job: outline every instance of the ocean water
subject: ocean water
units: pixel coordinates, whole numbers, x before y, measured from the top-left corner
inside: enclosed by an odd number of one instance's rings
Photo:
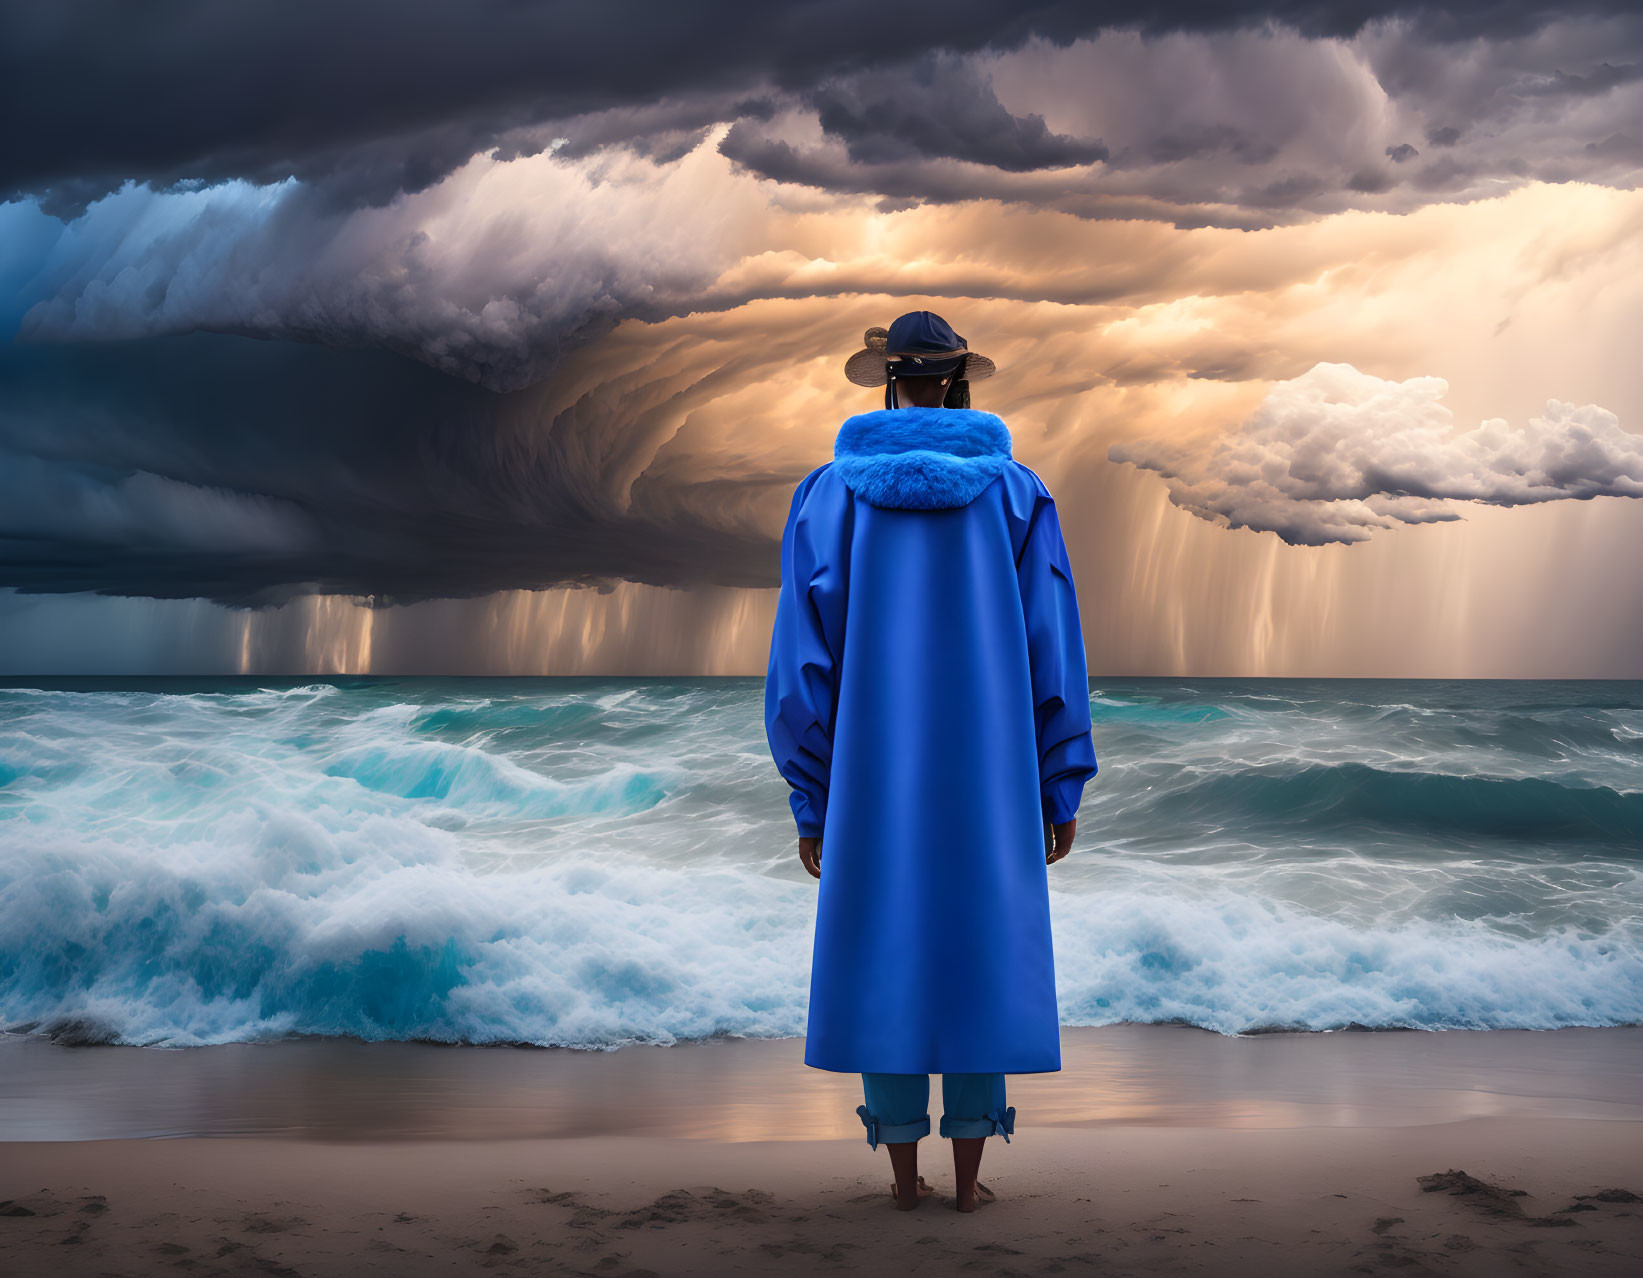
[[[761,679],[236,678],[9,681],[0,685],[0,1028],[82,1041],[187,1045],[310,1035],[603,1047],[719,1036],[802,1036],[816,894],[797,859],[786,794],[763,740]],[[1615,682],[1092,679],[1098,773],[1086,789],[1075,853],[1050,872],[1063,1023],[1186,1022],[1229,1034],[1267,1029],[1556,1027],[1643,1024],[1643,684]]]

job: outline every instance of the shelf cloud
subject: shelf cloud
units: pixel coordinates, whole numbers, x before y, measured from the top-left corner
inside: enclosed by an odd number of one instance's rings
[[[644,114],[662,103],[690,118],[705,101],[722,123],[767,111],[770,96],[810,102],[861,146],[882,129],[858,118],[858,106],[883,100],[863,88],[887,72],[902,75],[931,49],[966,57],[1042,42],[1062,47],[1115,27],[1152,35],[1260,30],[1275,24],[1314,41],[1346,40],[1395,19],[1421,47],[1533,36],[1554,19],[1636,16],[1626,0],[1382,0],[1346,5],[1330,0],[1164,0],[1081,3],[1076,0],[950,0],[936,31],[909,37],[887,27],[883,6],[870,0],[837,0],[826,5],[783,5],[727,0],[661,8],[635,0],[567,0],[549,5],[504,0],[356,0],[344,6],[309,0],[223,5],[207,0],[163,0],[137,7],[115,0],[66,0],[48,5],[7,0],[0,7],[0,99],[8,119],[29,119],[0,142],[0,193],[39,196],[68,213],[132,180],[160,185],[244,179],[260,186],[292,177],[314,185],[334,183],[349,199],[376,204],[438,182],[476,154],[540,146],[529,131],[588,115],[633,113],[642,137],[657,127]],[[982,99],[953,126],[935,121],[906,143],[928,154],[980,154],[1022,162],[1066,162],[1060,148],[1030,122],[1011,124]],[[1591,92],[1623,72],[1569,66],[1547,80],[1548,91]]]

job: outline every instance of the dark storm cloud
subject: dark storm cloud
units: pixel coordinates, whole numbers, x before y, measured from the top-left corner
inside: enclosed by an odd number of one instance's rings
[[[768,120],[737,119],[720,149],[749,173],[838,194],[878,194],[883,209],[991,198],[1090,217],[1160,216],[1181,227],[1270,225],[1359,207],[1405,213],[1435,199],[1482,199],[1524,181],[1630,183],[1628,124],[1643,107],[1635,66],[1615,60],[1614,49],[1643,46],[1643,12],[1618,17],[1559,20],[1516,33],[1521,13],[1502,14],[1488,37],[1435,44],[1428,28],[1458,29],[1447,21],[1419,14],[1365,27],[1348,42],[1318,41],[1281,27],[1207,35],[1194,31],[1145,38],[1121,29],[1063,47],[1038,39],[1011,51],[958,56],[931,53],[917,64],[840,76],[793,97]],[[1435,154],[1421,157],[1421,138]]]
[[[949,0],[936,19],[905,32],[877,0],[838,0],[825,4],[773,4],[760,0],[664,5],[631,0],[569,0],[553,4],[498,0],[247,0],[169,0],[140,4],[119,0],[5,0],[0,15],[0,108],[11,125],[0,138],[0,192],[47,193],[46,204],[67,213],[126,180],[333,180],[341,198],[370,203],[428,186],[471,155],[540,122],[700,95],[757,94],[765,85],[800,94],[835,76],[901,64],[933,47],[962,52],[1017,46],[1035,35],[1061,44],[1107,27],[1215,32],[1272,19],[1311,36],[1351,36],[1378,16],[1408,14],[1423,41],[1509,35],[1535,30],[1551,16],[1630,11],[1624,0],[1482,0],[1467,5],[1414,0],[1278,0],[1269,3],[1166,0],[1112,2]],[[1028,122],[1009,123],[988,112],[972,132],[961,126],[931,136],[943,154],[1048,155],[1063,164],[1056,148]],[[866,142],[842,103],[841,125]]]
[[[693,379],[642,373],[624,391],[599,387],[567,410],[541,421],[532,395],[498,396],[382,352],[352,351],[198,334],[128,343],[4,350],[0,359],[0,586],[30,591],[78,591],[268,606],[308,592],[373,595],[379,605],[482,595],[498,590],[625,579],[660,584],[774,585],[774,544],[742,514],[750,491],[791,489],[794,474],[737,476],[738,493],[721,492],[712,502],[724,520],[676,518],[670,499],[650,508],[632,499],[622,467],[656,429],[655,408],[692,391]]]
[[[868,164],[899,163],[927,158],[960,159],[1012,172],[1094,163],[1106,159],[1109,151],[1097,140],[1052,134],[1041,115],[1014,116],[1002,106],[986,76],[976,66],[949,52],[936,52],[921,57],[908,67],[831,80],[804,97],[825,132],[841,139],[851,161]]]
[[[799,148],[738,122],[726,134],[718,148],[724,155],[757,175],[781,182],[818,187],[836,193],[878,194],[885,198],[880,207],[886,210],[1001,196],[997,178],[971,167],[958,167],[922,157],[909,157],[905,162],[854,163],[841,148]],[[1051,205],[1059,189],[1026,189],[1014,187],[1036,204]]]

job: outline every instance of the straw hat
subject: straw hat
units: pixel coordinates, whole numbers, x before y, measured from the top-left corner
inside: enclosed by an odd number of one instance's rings
[[[969,350],[964,338],[955,333],[943,318],[930,311],[914,311],[897,318],[888,330],[881,327],[869,328],[864,335],[864,348],[850,357],[846,364],[845,375],[854,384],[866,387],[884,386],[889,378],[889,364],[895,361],[897,376],[944,375],[956,368],[959,356],[964,356],[964,379],[970,381],[988,378],[996,372],[996,366],[990,358]]]

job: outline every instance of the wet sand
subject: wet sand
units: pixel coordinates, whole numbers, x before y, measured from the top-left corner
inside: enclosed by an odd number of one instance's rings
[[[1124,1026],[1065,1032],[1062,1073],[1009,1079],[1018,1121],[1013,1143],[990,1140],[982,1174],[999,1198],[971,1216],[954,1212],[948,1143],[925,1140],[921,1169],[938,1191],[909,1214],[891,1207],[887,1154],[868,1150],[856,1115],[859,1080],[804,1068],[800,1041],[727,1041],[603,1053],[318,1041],[179,1050],[63,1047],[35,1040],[0,1039],[0,1271],[9,1274],[294,1274],[915,1272],[932,1274],[1123,1273],[1643,1273],[1643,1118],[1643,1030],[1277,1035],[1232,1039],[1186,1028]]]

